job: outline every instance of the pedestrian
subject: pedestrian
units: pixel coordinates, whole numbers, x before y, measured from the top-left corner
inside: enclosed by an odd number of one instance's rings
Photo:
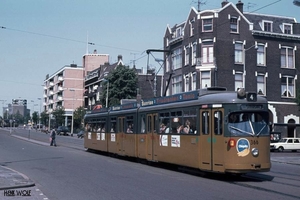
[[[57,146],[56,143],[56,134],[54,129],[53,129],[50,135],[50,146],[54,146],[52,145]]]

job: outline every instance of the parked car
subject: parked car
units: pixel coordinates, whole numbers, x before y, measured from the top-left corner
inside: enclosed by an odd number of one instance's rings
[[[82,130],[77,133],[78,138],[84,138],[84,131]]]
[[[70,132],[68,128],[69,127],[63,126],[59,126],[56,130],[57,135],[70,135],[68,133]]]
[[[278,141],[279,142],[274,143],[270,143],[270,150],[272,151],[277,150],[281,152],[285,150],[290,150],[295,151],[300,150],[300,138],[283,138]]]

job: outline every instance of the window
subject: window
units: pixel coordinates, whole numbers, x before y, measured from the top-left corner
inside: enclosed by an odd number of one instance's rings
[[[210,19],[203,19],[202,22],[202,31],[205,32],[209,32],[213,30],[212,22],[213,24],[212,18]]]
[[[194,21],[190,21],[189,23],[190,27],[190,36],[193,36],[194,34],[194,25],[195,25]]]
[[[243,44],[241,43],[235,43],[235,63],[243,63]]]
[[[273,25],[272,22],[268,21],[264,21],[263,24],[264,31],[271,32],[273,31],[272,26]]]
[[[190,83],[189,78],[189,74],[186,74],[185,79],[185,92],[191,91],[189,89],[189,81]]]
[[[189,60],[190,48],[191,47],[187,46],[185,48],[185,65],[189,65]]]
[[[262,44],[258,44],[257,47],[258,47],[257,52],[257,65],[265,66],[266,65],[265,61],[266,59],[265,46]]]
[[[223,125],[222,112],[220,111],[215,111],[214,114],[214,134],[217,135],[222,135],[222,132],[223,128],[222,130]]]
[[[210,71],[201,71],[201,88],[204,88],[211,87]]]
[[[292,48],[288,47],[282,47],[281,50],[281,67],[284,68],[295,68],[294,63],[294,52]]]
[[[295,89],[294,84],[295,86],[295,81],[293,77],[285,76],[284,75],[281,79],[281,96],[284,97],[296,97],[294,96],[295,92]]]
[[[142,115],[141,118],[141,128],[140,132],[143,133],[145,133],[145,123],[146,119],[145,121],[145,115]]]
[[[283,24],[283,33],[286,34],[292,34],[292,25],[290,24]]]
[[[243,88],[243,74],[241,73],[236,73],[235,76],[235,90],[237,90],[239,88]]]
[[[170,70],[170,63],[168,58],[166,58],[166,72],[169,72]]]
[[[174,50],[172,54],[172,67],[173,65],[172,69],[178,69],[182,67],[182,49],[180,48],[178,48]]]
[[[265,89],[266,91],[265,87],[266,89],[265,80],[265,76],[263,74],[259,74],[258,76],[257,74],[257,94],[259,95],[263,95],[265,96],[266,94]]]
[[[126,133],[134,133],[134,127],[133,120],[134,122],[133,117],[133,116],[127,116],[126,119]]]
[[[195,71],[192,75],[192,90],[196,90],[196,74]]]
[[[180,27],[176,29],[176,37],[178,37],[182,36],[182,34],[181,27]]]
[[[238,33],[238,18],[234,16],[233,15],[230,19],[230,31],[233,33]]]
[[[196,63],[197,53],[196,55],[197,49],[197,44],[195,43],[193,43],[192,50],[192,65],[195,65]]]
[[[214,57],[213,53],[214,55],[213,49],[214,51],[213,47],[213,43],[211,42],[205,42],[207,43],[203,43],[202,46],[202,63],[205,64],[212,63],[214,62],[214,58],[213,55]]]
[[[206,135],[209,134],[209,113],[208,111],[204,111],[203,113],[202,111],[202,124],[201,122],[202,128],[202,134]]]
[[[176,76],[172,78],[172,93],[174,94],[183,92],[182,91],[182,76]]]

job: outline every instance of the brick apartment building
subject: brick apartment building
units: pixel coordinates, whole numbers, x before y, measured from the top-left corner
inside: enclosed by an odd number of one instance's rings
[[[84,78],[87,73],[95,69],[109,60],[109,56],[106,54],[98,54],[96,50],[91,54],[85,54],[83,57],[83,66],[79,66],[75,64],[67,65],[63,67],[56,72],[51,75],[47,75],[44,81],[43,104],[43,111],[50,113],[54,110],[60,107],[65,107],[65,124],[63,125],[69,126],[71,122],[72,112],[77,108],[83,105],[84,100],[83,96],[84,88]]]
[[[247,13],[243,11],[243,4],[240,0],[235,4],[223,0],[219,9],[198,11],[192,7],[185,21],[172,27],[168,26],[165,32],[164,39],[164,50],[171,52],[164,54],[165,60],[163,83],[164,89],[169,84],[167,91],[167,95],[214,86],[220,86],[225,87],[229,90],[234,90],[243,87],[248,91],[256,91],[258,94],[267,98],[269,102],[270,115],[274,124],[273,131],[279,131],[284,136],[294,137],[295,136],[300,137],[300,128],[298,127],[300,119],[299,106],[295,103],[296,95],[296,91],[300,89],[300,84],[297,78],[299,74],[300,62],[300,24],[292,17],[259,14],[255,13]]]

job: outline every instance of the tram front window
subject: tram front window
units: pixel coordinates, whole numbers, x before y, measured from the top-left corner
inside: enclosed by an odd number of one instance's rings
[[[269,135],[268,117],[268,113],[262,112],[234,112],[236,113],[231,113],[228,117],[228,129],[231,137],[232,136],[252,136]]]

